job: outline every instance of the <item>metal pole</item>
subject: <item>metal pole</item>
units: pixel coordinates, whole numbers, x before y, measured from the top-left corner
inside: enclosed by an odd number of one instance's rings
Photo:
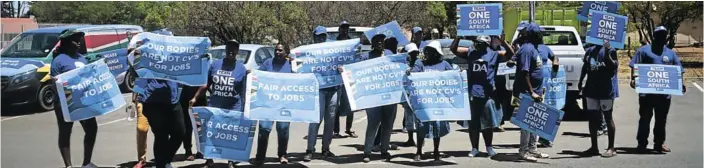
[[[529,21],[530,23],[534,22],[535,18],[534,14],[535,12],[535,2],[533,1],[529,1]]]

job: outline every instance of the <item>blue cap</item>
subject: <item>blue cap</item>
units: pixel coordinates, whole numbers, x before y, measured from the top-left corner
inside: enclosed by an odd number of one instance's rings
[[[416,33],[422,31],[422,28],[420,27],[414,27],[412,30],[413,33]]]
[[[345,20],[344,20],[340,22],[340,27],[345,26],[343,25],[349,26],[349,23]]]
[[[527,24],[529,25],[525,27],[526,31],[534,33],[540,33],[541,31],[541,29],[537,23],[529,23],[531,24]]]
[[[667,32],[667,29],[663,26],[659,26],[655,28],[654,32],[664,31]]]
[[[517,29],[520,30],[522,30],[530,24],[526,21],[521,21],[519,24]]]
[[[318,35],[327,33],[327,31],[325,27],[321,26],[317,26],[314,30],[314,35]]]

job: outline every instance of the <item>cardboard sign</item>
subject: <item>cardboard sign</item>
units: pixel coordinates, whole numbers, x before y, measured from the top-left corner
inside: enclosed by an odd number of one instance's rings
[[[490,35],[501,35],[503,31],[503,25],[502,4],[498,3],[494,3],[492,4],[469,4],[457,5],[458,14],[459,19],[457,23],[457,36],[467,36]]]
[[[659,94],[674,95],[683,95],[682,90],[682,70],[680,66],[671,65],[649,64],[634,64],[634,71],[637,72],[636,83],[636,92],[639,93]]]
[[[612,48],[618,48],[622,49],[625,45],[626,33],[626,28],[628,21],[628,17],[604,12],[591,10],[591,17],[590,15],[591,26],[587,34],[586,42],[598,45],[603,45],[605,41],[609,41]]]
[[[319,87],[317,79],[313,73],[301,74],[281,73],[253,70],[247,77],[245,108],[245,117],[251,120],[272,121],[297,122],[310,123],[320,123]]]

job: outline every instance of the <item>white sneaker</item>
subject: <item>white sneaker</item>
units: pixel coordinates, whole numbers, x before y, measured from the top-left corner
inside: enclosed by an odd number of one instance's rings
[[[533,151],[529,152],[529,154],[537,158],[549,158],[549,155],[536,150],[537,151]]]
[[[526,154],[520,155],[519,156],[520,159],[525,160],[531,162],[537,162],[537,158],[534,157],[527,153]]]
[[[82,166],[82,168],[98,168],[98,166],[92,163],[87,164],[89,165]]]

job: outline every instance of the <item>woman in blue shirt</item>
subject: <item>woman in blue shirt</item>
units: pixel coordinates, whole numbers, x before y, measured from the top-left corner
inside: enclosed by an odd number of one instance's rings
[[[78,50],[82,44],[84,33],[70,29],[68,30],[64,30],[60,36],[60,45],[57,49],[59,54],[52,60],[50,71],[50,74],[52,78],[68,71],[85,66],[88,63],[84,56],[79,53]],[[70,137],[73,125],[73,122],[65,122],[63,116],[62,108],[57,106],[54,111],[56,115],[59,132],[59,136],[58,140],[59,148],[62,158],[66,167],[72,167],[72,164],[70,154]],[[84,140],[84,152],[83,167],[89,168],[98,167],[91,162],[93,149],[96,139],[98,126],[95,118],[88,119],[79,121],[85,133]]]
[[[278,155],[281,164],[288,164],[287,151],[289,137],[289,128],[290,124],[289,122],[259,121],[259,128],[257,152],[254,164],[257,165],[262,165],[265,159],[268,143],[269,135],[272,130],[272,128],[276,123],[276,128],[278,140]],[[259,70],[263,71],[283,73],[292,73],[290,62],[287,58],[290,50],[288,46],[281,44],[277,44],[275,49],[276,57],[265,60]]]
[[[210,96],[208,102],[208,106],[218,108],[239,111],[243,111],[244,98],[246,69],[244,65],[235,58],[239,50],[239,44],[236,40],[231,40],[226,43],[226,54],[223,59],[214,61],[209,69],[208,76],[208,82],[206,86],[201,86],[189,103],[194,104],[200,95],[205,94],[206,90],[210,92]],[[208,159],[205,166],[212,167],[213,163],[213,159]],[[230,167],[234,167],[237,163],[230,161],[227,162]],[[248,129],[254,131],[253,125]]]
[[[414,161],[421,161],[422,149],[424,142],[424,138],[432,138],[434,142],[434,154],[433,156],[435,161],[440,161],[440,151],[439,153],[440,138],[448,134],[449,134],[450,126],[448,121],[437,121],[421,122],[423,123],[417,121],[418,125],[417,126],[417,150],[415,158],[414,156]],[[417,60],[415,63],[414,68],[410,71],[415,72],[429,72],[440,71],[453,70],[452,66],[447,62],[442,59],[443,55],[440,43],[437,41],[431,41],[423,50],[425,55],[424,60]]]

